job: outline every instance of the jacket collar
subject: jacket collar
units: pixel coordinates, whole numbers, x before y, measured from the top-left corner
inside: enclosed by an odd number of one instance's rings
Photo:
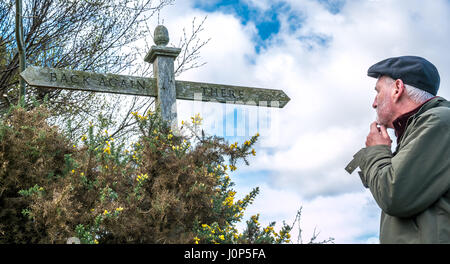
[[[418,115],[419,115],[426,111],[439,105],[442,101],[446,101],[444,98],[437,96],[434,97],[426,101],[422,104],[413,110],[402,115],[395,120],[393,122],[396,138],[397,136],[397,142],[400,142],[401,138],[406,130],[408,123],[409,119],[417,114]]]

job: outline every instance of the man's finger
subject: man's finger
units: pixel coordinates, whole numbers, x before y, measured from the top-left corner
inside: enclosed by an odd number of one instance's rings
[[[379,132],[379,128],[377,126],[377,122],[372,122],[374,123],[371,123],[370,127],[370,131],[373,132]]]
[[[382,136],[387,139],[389,138],[390,139],[389,135],[385,126],[383,125],[380,126],[380,131]]]

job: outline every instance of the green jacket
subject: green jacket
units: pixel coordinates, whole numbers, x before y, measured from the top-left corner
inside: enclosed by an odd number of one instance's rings
[[[380,243],[450,243],[450,102],[440,97],[436,97],[425,103],[418,112],[408,119],[407,127],[393,155],[389,146],[381,145],[364,148],[354,155],[354,160],[345,169],[350,173],[359,165],[361,170],[359,173],[364,186],[369,188],[375,200],[382,210],[380,228]]]

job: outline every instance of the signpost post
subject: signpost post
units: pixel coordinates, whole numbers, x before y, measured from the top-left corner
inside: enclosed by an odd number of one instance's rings
[[[169,41],[167,29],[160,25],[155,30],[154,40],[156,45],[151,48],[144,60],[153,64],[155,78],[138,77],[125,75],[103,74],[89,72],[29,66],[20,74],[27,84],[35,87],[111,93],[156,97],[157,101],[156,105],[161,111],[162,118],[171,123],[172,128],[177,126],[177,118],[176,99],[239,104],[283,108],[291,99],[281,90],[226,85],[183,81],[176,81],[174,73],[174,61],[181,50],[177,48],[165,47]]]

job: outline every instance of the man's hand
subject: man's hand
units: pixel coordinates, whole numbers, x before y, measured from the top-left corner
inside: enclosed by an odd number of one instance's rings
[[[373,122],[370,126],[370,131],[367,137],[366,142],[366,147],[368,147],[378,145],[386,145],[391,146],[392,141],[388,135],[386,127],[382,125],[378,128],[377,126],[377,122]]]

